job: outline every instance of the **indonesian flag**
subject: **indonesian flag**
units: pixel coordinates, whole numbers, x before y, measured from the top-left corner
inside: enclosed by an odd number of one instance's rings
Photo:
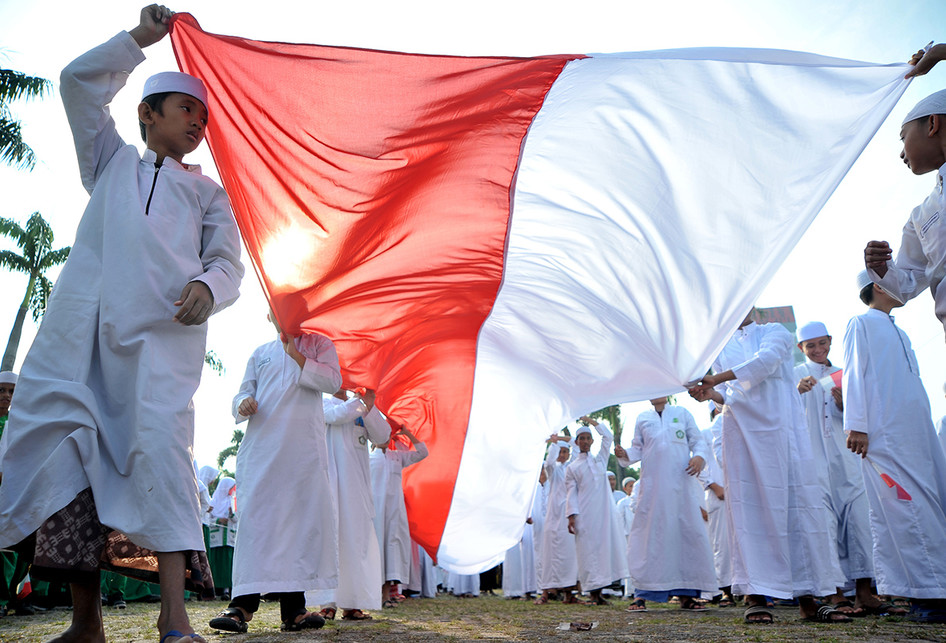
[[[446,568],[469,573],[492,566],[519,537],[531,504],[547,436],[578,416],[604,406],[676,392],[702,375],[906,88],[905,65],[878,65],[775,50],[709,49],[522,58],[419,55],[300,44],[272,43],[204,33],[191,15],[176,14],[171,38],[180,68],[204,80],[210,93],[208,140],[249,253],[283,330],[326,334],[337,346],[346,385],[377,389],[377,406],[428,444],[430,457],[403,473],[411,535]]]

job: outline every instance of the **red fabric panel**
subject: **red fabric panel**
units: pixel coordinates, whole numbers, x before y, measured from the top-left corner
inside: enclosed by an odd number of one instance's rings
[[[427,443],[431,456],[405,472],[405,493],[413,537],[435,557],[449,508],[470,412],[477,334],[490,310],[501,280],[512,185],[523,138],[546,93],[571,55],[530,59],[427,56],[333,47],[262,42],[205,33],[188,13],[174,16],[172,42],[181,70],[204,79],[210,95],[208,141],[253,263],[282,328],[291,333],[314,331],[330,336],[337,347],[346,387],[363,386],[378,390],[378,407]]]

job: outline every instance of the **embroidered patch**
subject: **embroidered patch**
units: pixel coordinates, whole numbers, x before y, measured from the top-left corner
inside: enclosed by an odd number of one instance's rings
[[[683,439],[685,436],[685,434],[683,430],[678,429],[676,432],[676,437],[679,439]]]
[[[938,221],[940,217],[940,212],[935,212],[923,225],[921,231],[921,235],[925,235],[932,225]]]
[[[267,357],[259,362],[258,363],[257,367],[261,367],[267,364],[271,361],[271,358]]]
[[[364,447],[367,443],[367,438],[363,435],[358,437],[358,442]]]

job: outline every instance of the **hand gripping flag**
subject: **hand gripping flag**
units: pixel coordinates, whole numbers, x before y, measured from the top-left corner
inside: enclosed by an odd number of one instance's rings
[[[547,435],[587,411],[679,391],[684,383],[700,377],[906,88],[905,65],[878,65],[775,50],[708,49],[526,58],[437,56],[258,41],[204,33],[190,15],[178,14],[173,20],[172,43],[181,69],[205,80],[211,103],[207,138],[254,266],[282,327],[290,332],[320,332],[334,339],[347,385],[375,388],[380,409],[426,442],[431,456],[403,473],[412,536],[447,569],[470,573],[493,565],[518,538],[531,502]]]

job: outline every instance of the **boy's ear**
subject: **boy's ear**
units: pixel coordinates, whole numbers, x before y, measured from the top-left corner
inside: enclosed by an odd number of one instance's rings
[[[928,137],[933,137],[937,135],[942,129],[943,124],[944,124],[942,115],[934,114],[929,117],[928,128]]]
[[[141,102],[138,106],[138,116],[139,120],[146,125],[154,124],[154,111],[149,104],[145,102]]]

